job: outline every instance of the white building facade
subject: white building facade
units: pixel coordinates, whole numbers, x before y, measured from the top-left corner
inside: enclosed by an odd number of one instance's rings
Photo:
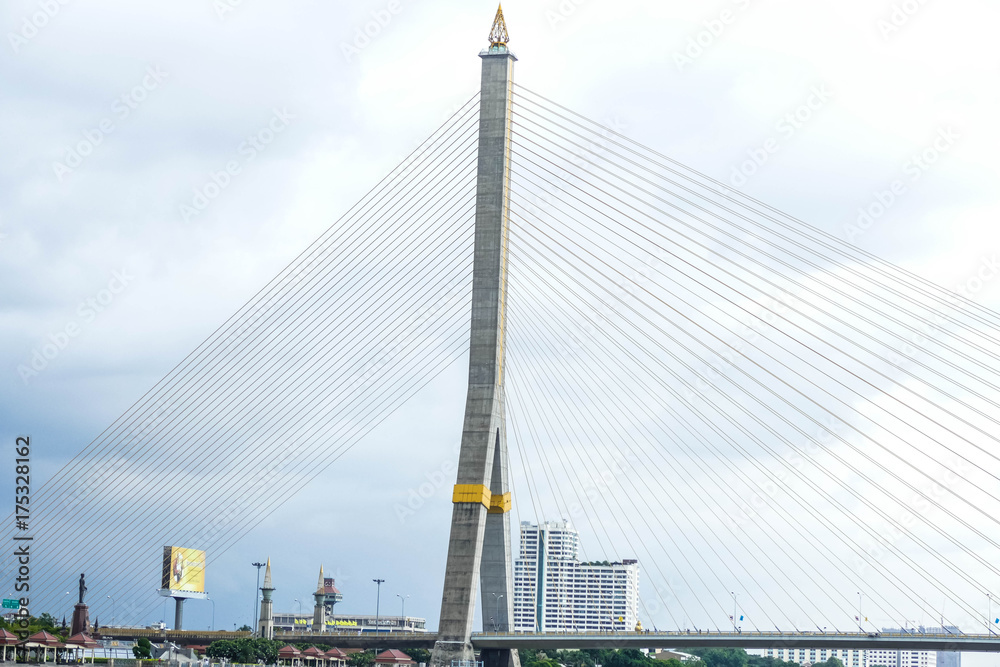
[[[636,560],[586,563],[578,561],[579,535],[567,520],[538,524],[521,522],[519,558],[514,562],[514,629],[518,631],[575,631],[634,630],[637,623],[639,566]],[[488,620],[483,625],[490,627]]]
[[[837,658],[847,667],[961,667],[961,653],[953,652],[884,650],[851,650],[796,648],[775,648],[747,651],[751,653],[789,662],[794,662],[804,667],[823,662],[832,657]],[[953,626],[927,628],[921,627],[912,629],[882,628],[883,633],[945,634],[958,633],[959,629]]]
[[[775,648],[771,649],[749,650],[748,653],[769,657],[784,661],[797,663],[803,666],[824,662],[833,657],[838,659],[847,667],[870,667],[866,655],[872,651],[860,650],[821,649],[807,648]]]

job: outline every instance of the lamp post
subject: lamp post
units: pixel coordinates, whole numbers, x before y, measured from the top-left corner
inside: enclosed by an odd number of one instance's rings
[[[111,624],[113,628],[115,621],[115,600],[112,596],[108,595],[106,597],[112,601],[112,620]]]
[[[212,631],[214,631],[214,627],[215,609],[214,599],[210,598],[206,598],[212,603],[212,620],[211,627]]]
[[[502,594],[492,593],[496,601],[496,613],[494,617],[494,632],[498,632],[498,622],[500,618],[499,613],[499,608],[500,600],[505,596]]]
[[[858,613],[859,632],[863,632],[863,628],[862,621],[863,617],[862,612],[862,599],[863,597],[860,591],[857,594],[859,598]]]
[[[377,578],[372,580],[377,584],[377,597],[376,612],[375,627],[375,631],[376,637],[379,633],[379,613],[380,591],[380,585],[386,580]]]
[[[735,633],[737,630],[736,620],[737,604],[737,594],[735,592],[731,592],[734,602],[734,612],[732,618]]]
[[[990,593],[987,593],[988,603],[988,613],[986,621],[987,621],[987,628],[988,634],[993,635],[992,626],[992,622],[989,621],[989,618],[992,617],[991,605],[992,599]]]
[[[257,615],[258,613],[258,600],[260,584],[260,569],[266,566],[266,563],[254,562],[250,564],[257,568],[257,581],[255,590],[254,613],[254,626],[252,629],[252,636],[256,636],[258,630],[259,620]]]
[[[405,610],[405,599],[411,596],[408,595],[404,596],[400,594],[395,595],[401,599],[401,621],[402,625],[401,628],[405,628],[406,623]]]

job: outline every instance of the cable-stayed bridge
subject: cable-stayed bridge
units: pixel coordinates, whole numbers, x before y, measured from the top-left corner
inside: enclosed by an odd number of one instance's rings
[[[989,607],[997,566],[1000,315],[729,187],[513,82],[514,63],[500,15],[484,53],[482,88],[409,157],[37,492],[37,572],[71,566],[118,600],[119,619],[141,614],[146,569],[165,539],[220,554],[346,453],[450,366],[469,357],[469,383],[435,662],[442,665],[484,649],[493,664],[516,662],[516,647],[789,645],[997,650]],[[591,541],[584,558],[637,557],[644,568],[639,614],[654,632],[514,633],[512,514],[516,520],[570,517]],[[915,615],[963,628],[963,635],[877,635],[873,617],[904,628]],[[42,578],[32,591],[32,607],[43,610],[61,603],[64,585]],[[472,634],[476,602],[501,632]],[[737,603],[745,628],[732,633]],[[343,637],[357,646],[386,639]]]

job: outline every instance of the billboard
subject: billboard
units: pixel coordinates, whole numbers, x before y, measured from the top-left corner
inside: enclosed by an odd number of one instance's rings
[[[170,546],[164,546],[162,571],[161,588],[173,591],[181,591],[193,593],[205,593],[205,574],[206,556],[205,551],[194,549]]]

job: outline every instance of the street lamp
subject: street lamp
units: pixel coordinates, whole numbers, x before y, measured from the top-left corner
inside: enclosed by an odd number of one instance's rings
[[[494,619],[494,632],[498,632],[498,622],[500,618],[499,613],[499,608],[500,600],[504,597],[503,594],[492,593],[496,601],[496,613]]]
[[[257,568],[257,582],[255,590],[254,613],[254,627],[252,630],[252,636],[256,636],[258,628],[259,622],[257,607],[260,584],[260,569],[265,567],[266,563],[254,562],[250,564]]]
[[[211,627],[212,631],[214,631],[214,627],[215,609],[214,599],[210,598],[206,598],[212,603],[212,622]]]
[[[857,594],[859,598],[858,613],[859,632],[863,633],[862,618],[863,620],[862,609],[862,593],[859,591]]]
[[[739,595],[734,592],[730,592],[734,600],[734,612],[732,618],[735,633],[737,630],[736,620],[737,604],[737,595]]]
[[[992,626],[992,622],[989,621],[989,618],[992,617],[991,605],[992,599],[990,593],[987,593],[988,603],[987,627],[988,634],[992,635],[993,633]]]
[[[298,605],[298,611],[301,616],[301,601],[297,599],[292,600]]]
[[[406,623],[405,610],[405,600],[410,596],[408,595],[404,596],[400,594],[395,595],[401,599],[401,618],[402,616],[401,623],[402,623],[401,628],[405,628]]]
[[[115,601],[113,597],[109,595],[105,596],[112,601],[112,620],[111,624],[113,628],[115,621]]]
[[[379,632],[379,612],[380,590],[380,585],[386,580],[377,578],[372,580],[377,584],[377,601],[376,610],[375,631],[376,637]]]

